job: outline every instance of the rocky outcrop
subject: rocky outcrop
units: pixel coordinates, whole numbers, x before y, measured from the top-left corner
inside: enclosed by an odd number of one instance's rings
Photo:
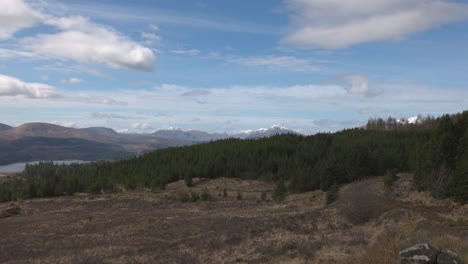
[[[441,250],[427,243],[422,243],[424,244],[419,244],[404,250],[400,251],[400,264],[464,264],[463,260],[454,253],[446,249]]]

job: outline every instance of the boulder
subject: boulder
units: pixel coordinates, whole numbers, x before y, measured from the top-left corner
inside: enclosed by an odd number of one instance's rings
[[[446,249],[439,250],[439,249],[434,247],[427,243],[422,243],[424,244],[419,244],[404,250],[400,251],[400,264],[464,264],[464,261],[456,254]]]
[[[437,258],[437,264],[464,264],[463,260],[457,255],[449,250],[445,249],[443,249]]]
[[[404,250],[400,251],[400,264],[432,264],[436,263],[438,255],[441,251],[427,243],[422,243],[424,244],[419,244]]]

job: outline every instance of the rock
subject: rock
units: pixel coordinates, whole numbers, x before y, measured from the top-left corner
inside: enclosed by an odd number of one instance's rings
[[[12,207],[5,209],[1,211],[0,212],[0,219],[6,218],[21,214],[21,208],[17,206],[12,206]]]
[[[400,264],[464,264],[464,261],[456,254],[446,249],[440,250],[434,247],[427,243],[422,243],[424,244],[419,244],[405,250],[400,251]]]
[[[463,260],[454,253],[449,250],[445,249],[441,251],[437,258],[437,264],[464,264]]]
[[[436,263],[437,257],[441,251],[427,243],[419,244],[405,250],[400,251],[400,264],[431,264]]]

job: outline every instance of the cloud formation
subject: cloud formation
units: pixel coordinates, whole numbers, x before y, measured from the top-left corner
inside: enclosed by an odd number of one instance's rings
[[[292,71],[303,72],[314,72],[320,69],[316,66],[312,65],[308,60],[301,59],[291,56],[253,56],[251,57],[231,57],[227,58],[228,62],[237,64],[245,66],[250,66],[265,67],[273,69],[280,69]]]
[[[369,85],[369,80],[367,76],[362,74],[347,74],[345,75],[341,75],[334,78],[325,82],[336,83],[341,84],[348,93],[354,95],[361,95],[367,97],[373,97],[383,94],[384,90],[380,88],[373,87]]]
[[[61,83],[70,84],[78,84],[83,82],[83,80],[78,78],[68,78],[70,79],[61,80]]]
[[[151,71],[156,60],[155,56],[151,50],[140,45],[127,37],[112,29],[101,25],[90,22],[87,18],[76,16],[70,17],[48,18],[43,21],[43,23],[59,28],[59,32],[51,34],[40,34],[36,36],[22,39],[20,43],[23,49],[38,55],[51,57],[61,59],[75,60],[81,63],[101,63],[116,68],[125,68],[142,71]]]
[[[189,49],[187,50],[172,50],[171,52],[175,54],[186,55],[194,56],[200,54],[200,50],[194,49]]]
[[[4,75],[0,75],[0,96],[17,96],[21,95],[33,99],[39,99],[54,98],[61,97],[57,90],[53,87],[45,84],[37,83],[28,83],[13,77]]]
[[[41,19],[42,15],[35,11],[22,0],[0,0],[0,40],[5,39],[11,38],[16,32],[34,25]]]
[[[426,0],[343,0],[286,0],[286,4],[291,12],[290,16],[291,22],[291,31],[281,42],[303,48],[315,48],[338,49],[367,42],[382,41],[393,41],[402,39],[412,34],[428,30],[444,24],[460,21],[468,18],[468,4],[454,1]]]

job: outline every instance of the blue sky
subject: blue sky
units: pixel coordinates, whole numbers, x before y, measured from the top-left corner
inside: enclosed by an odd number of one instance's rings
[[[279,124],[307,134],[363,125],[369,117],[382,116],[410,117],[420,114],[438,115],[466,110],[468,103],[468,3],[464,1],[440,0],[307,0],[221,1],[217,0],[137,1],[112,1],[0,0],[0,61],[0,123],[18,125],[28,122],[48,122],[74,127],[107,126],[123,132],[144,133],[167,127],[234,132]]]

